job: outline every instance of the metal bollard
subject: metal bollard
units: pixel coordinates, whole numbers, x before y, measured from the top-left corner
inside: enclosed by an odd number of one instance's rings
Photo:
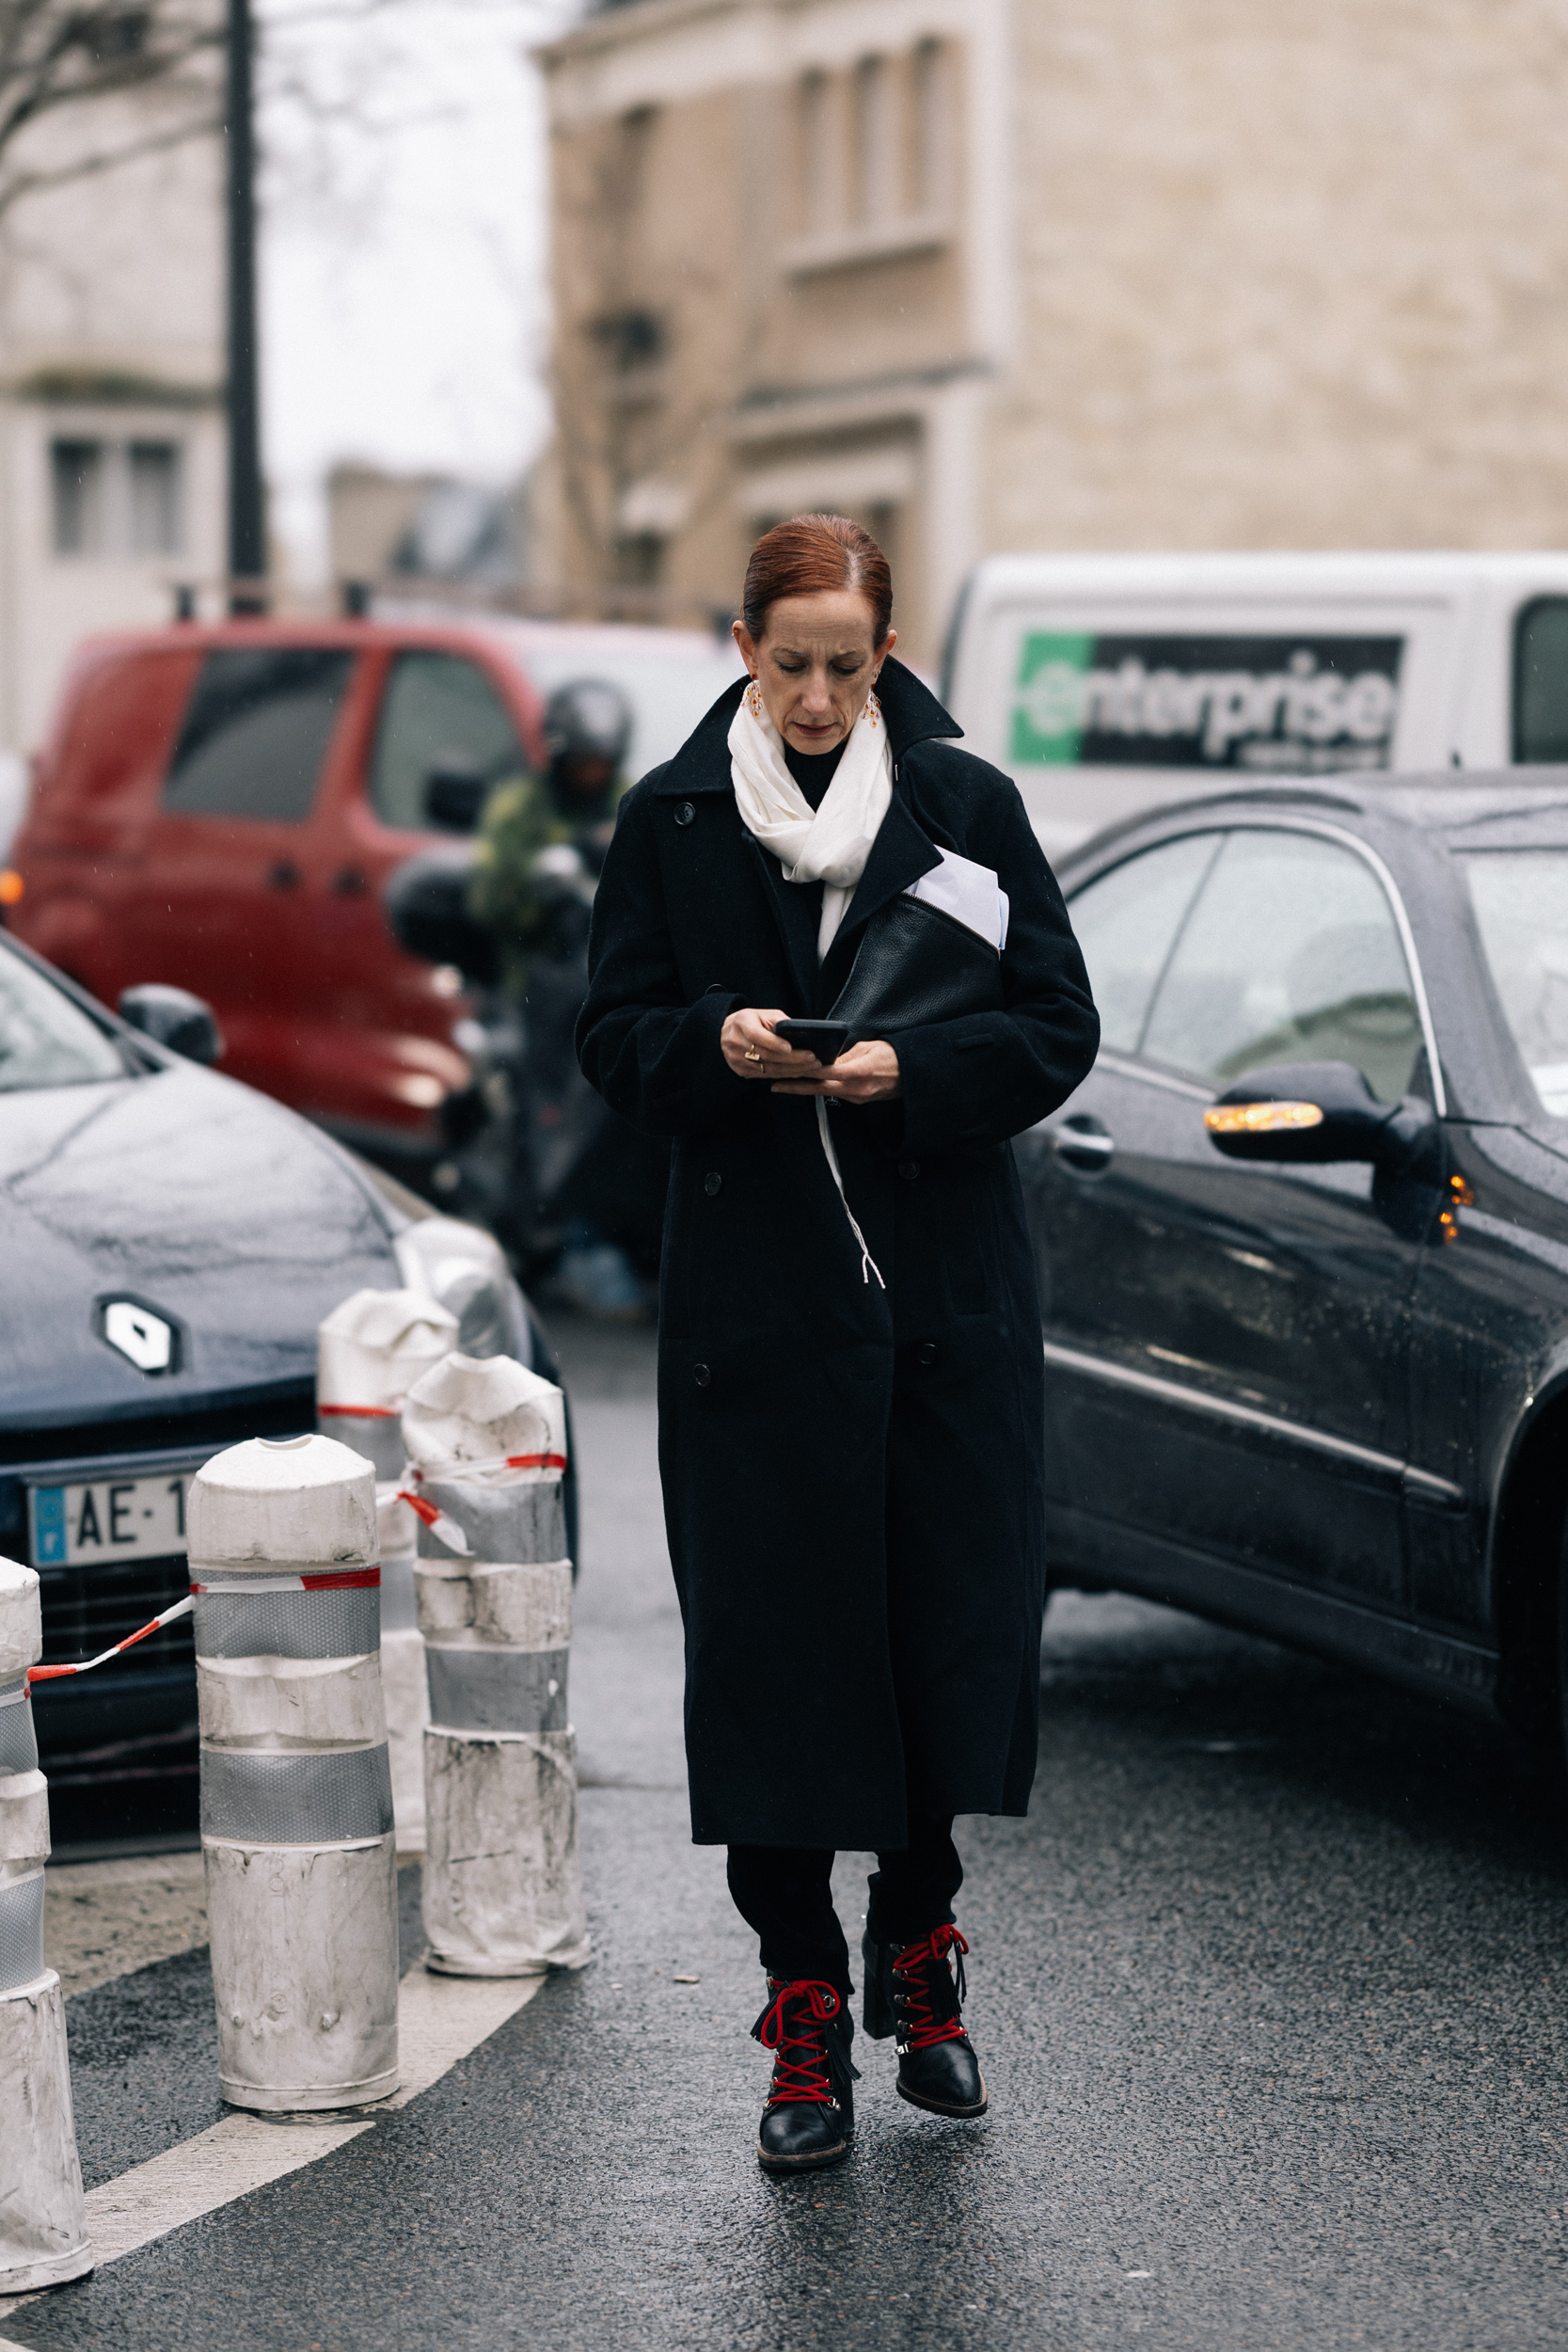
[[[395,1839],[379,1656],[379,1581],[373,1470],[360,1456],[332,1439],[315,1436],[240,1443],[209,1460],[191,1485],[188,1523],[201,1733],[201,1816],[222,2096],[233,2106],[271,2112],[360,2106],[397,2088],[398,1949]]]
[[[415,1384],[404,1406],[404,1425],[419,1518],[418,1605],[430,1680],[431,1723],[425,1733],[427,1836],[422,1905],[432,1969],[460,1975],[508,1977],[585,1965],[590,1955],[577,1845],[576,1746],[565,1698],[572,1598],[561,1482],[565,1464],[564,1403],[561,1391],[509,1358],[476,1359],[454,1354]]]
[[[43,1959],[44,1863],[50,1850],[47,1787],[38,1757],[26,1671],[42,1654],[40,1581],[34,1570],[0,1560],[0,2295],[18,2294],[74,2280],[93,2268],[94,2255],[87,2236],[83,2185],[74,2134],[63,1999],[58,1978]]]
[[[414,1591],[415,1524],[398,1495],[404,1466],[400,1413],[408,1386],[454,1345],[459,1326],[455,1316],[421,1290],[363,1290],[349,1296],[318,1329],[317,1421],[321,1433],[349,1446],[374,1466],[381,1564],[381,1668],[398,1851],[418,1853],[424,1842],[423,1728],[429,1718],[423,1644],[418,1629]]]

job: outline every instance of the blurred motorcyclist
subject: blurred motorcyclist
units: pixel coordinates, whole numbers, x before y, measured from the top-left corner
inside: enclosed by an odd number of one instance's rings
[[[549,697],[543,724],[548,762],[544,775],[503,784],[486,803],[469,896],[474,914],[497,936],[501,991],[525,1011],[526,1045],[515,1118],[516,1184],[531,1195],[521,1222],[538,1247],[559,1232],[562,1247],[552,1288],[569,1303],[600,1318],[634,1320],[646,1313],[646,1275],[656,1268],[666,1153],[653,1155],[636,1133],[604,1111],[580,1076],[571,1041],[587,986],[587,938],[594,893],[629,779],[622,772],[634,718],[625,694],[610,681],[587,676],[560,686]]]

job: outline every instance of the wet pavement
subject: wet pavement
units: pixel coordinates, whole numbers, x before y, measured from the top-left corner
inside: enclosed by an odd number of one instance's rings
[[[920,2116],[894,2097],[891,2046],[860,2042],[859,2136],[847,2167],[783,2184],[760,2176],[752,2149],[768,2065],[746,2033],[763,1994],[753,1952],[725,1897],[721,1854],[688,1843],[679,1738],[679,1626],[662,1558],[648,1339],[563,1330],[585,1479],[585,1562],[572,1674],[594,1966],[559,1979],[431,2089],[330,2154],[0,2320],[8,2341],[43,2347],[404,2347],[458,2352],[507,2347],[1376,2347],[1444,2352],[1559,2345],[1568,2240],[1568,2035],[1563,2026],[1568,1886],[1562,1812],[1488,1731],[1365,1680],[1117,1597],[1057,1596],[1048,1619],[1041,1771],[1029,1820],[961,1822],[973,2026],[994,2110],[972,2127]],[[84,2169],[100,2182],[205,2128],[217,2117],[209,1974],[197,1947],[84,1991],[69,2005]],[[867,1857],[842,1858],[841,1907],[858,1930]],[[404,1873],[405,1963],[417,1961],[416,1876]]]

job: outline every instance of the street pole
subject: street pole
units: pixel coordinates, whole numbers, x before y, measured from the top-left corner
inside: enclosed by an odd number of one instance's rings
[[[265,611],[266,537],[260,437],[256,271],[256,215],[253,99],[253,31],[250,0],[227,0],[226,117],[228,268],[227,395],[229,436],[229,603],[233,614]]]

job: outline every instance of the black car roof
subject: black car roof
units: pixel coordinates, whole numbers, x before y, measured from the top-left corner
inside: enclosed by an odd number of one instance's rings
[[[1568,846],[1568,765],[1481,771],[1447,770],[1411,774],[1338,772],[1324,779],[1239,784],[1180,801],[1155,803],[1101,831],[1063,856],[1059,864],[1065,872],[1116,841],[1177,819],[1203,814],[1234,821],[1249,812],[1349,817],[1405,826],[1459,842],[1485,830],[1514,825]]]

